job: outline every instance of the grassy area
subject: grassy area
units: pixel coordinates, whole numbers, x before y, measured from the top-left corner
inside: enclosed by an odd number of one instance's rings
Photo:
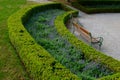
[[[0,0],[0,80],[27,80],[29,79],[28,75],[25,70],[19,58],[10,42],[8,32],[7,24],[7,20],[10,15],[15,12],[22,7],[23,7],[24,4],[26,4],[26,0]]]

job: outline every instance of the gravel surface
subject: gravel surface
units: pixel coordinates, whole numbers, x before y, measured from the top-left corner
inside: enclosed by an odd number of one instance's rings
[[[78,19],[80,23],[84,26],[84,28],[91,32],[94,37],[100,37],[100,36],[104,38],[103,44],[100,51],[105,53],[105,54],[114,58],[118,60],[120,60],[120,13],[103,13],[99,14],[90,14],[92,15],[83,14],[81,15],[79,14],[80,17]]]

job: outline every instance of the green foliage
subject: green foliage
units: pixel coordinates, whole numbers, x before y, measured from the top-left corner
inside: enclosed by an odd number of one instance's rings
[[[76,48],[71,44],[66,39],[59,35],[54,25],[50,25],[54,23],[54,21],[55,17],[61,14],[65,13],[65,11],[58,9],[53,9],[45,11],[36,14],[32,16],[29,20],[29,21],[24,24],[28,31],[36,41],[39,44],[44,48],[62,64],[68,68],[69,69],[75,74],[76,74],[84,79],[92,79],[97,78],[108,75],[113,74],[113,72],[105,67],[99,63],[98,63],[85,59],[83,54],[80,50]]]
[[[89,46],[80,40],[77,39],[73,34],[69,32],[67,28],[66,28],[64,23],[68,20],[66,19],[69,19],[70,14],[73,14],[77,12],[72,11],[70,12],[68,12],[64,14],[57,16],[56,20],[55,21],[55,26],[56,28],[59,33],[60,34],[67,39],[68,39],[69,42],[75,46],[77,47],[75,48],[81,49],[82,53],[83,52],[86,59],[94,61],[102,64],[108,68],[112,70],[116,73],[119,74],[120,72],[120,61],[118,61],[114,59],[111,57],[107,56],[104,54],[98,51],[97,51],[93,48]],[[116,76],[112,75],[112,77],[109,78],[112,80],[112,78],[116,79],[114,78],[120,78],[120,76],[118,75],[114,75]],[[104,76],[102,79],[105,80]]]
[[[120,73],[116,73],[116,74],[103,77],[97,80],[120,80],[120,76],[119,78],[120,74]]]
[[[28,75],[23,66],[17,54],[16,53],[16,52],[10,42],[9,37],[7,24],[7,20],[9,16],[18,10],[24,6],[22,5],[26,5],[26,0],[0,0],[0,80],[21,80],[19,79],[29,80],[29,79]]]
[[[16,50],[19,54],[21,60],[25,66],[27,72],[31,75],[29,76],[35,80],[56,80],[62,80],[60,79],[67,80],[80,80],[77,76],[71,73],[68,69],[63,66],[50,55],[44,48],[37,44],[24,27],[23,24],[24,23],[28,20],[30,16],[34,15],[34,13],[41,12],[44,10],[55,8],[60,8],[60,5],[62,4],[56,3],[46,3],[48,4],[43,4],[30,6],[22,9],[16,13],[11,16],[10,17],[8,20],[9,35],[11,42],[15,48]],[[44,21],[44,19],[41,21],[39,22],[48,21],[45,19]],[[41,26],[43,26],[44,25],[39,25]],[[45,35],[47,34],[46,32]],[[36,24],[38,25],[40,24]],[[44,29],[43,27],[42,29]],[[38,33],[37,35],[39,35]]]
[[[120,3],[120,1],[116,0],[118,1],[112,0],[78,0],[77,2],[83,5],[87,5],[91,6],[98,5],[119,5]]]
[[[79,0],[76,2],[72,2],[71,4],[75,7],[87,13],[98,13],[103,12],[101,13],[114,12],[120,12],[120,1],[116,0],[117,1],[113,0],[107,0],[109,1],[105,0]]]
[[[49,80],[60,79],[67,79],[78,80],[79,78],[75,75],[73,74],[67,69],[63,66],[50,55],[44,48],[37,44],[24,27],[22,23],[24,23],[35,13],[40,12],[47,9],[51,9],[54,7],[58,8],[55,6],[57,5],[61,5],[57,3],[48,3],[50,4],[33,5],[35,6],[28,7],[21,10],[11,16],[8,20],[9,36],[11,41],[13,45],[16,49],[19,54],[19,55],[27,70],[31,77],[36,80],[49,79]],[[119,74],[118,72],[120,71],[120,62],[112,58],[105,55],[100,52],[98,52],[84,43],[80,41],[66,29],[64,24],[69,18],[69,14],[74,13],[74,11],[71,11],[57,17],[57,18],[55,21],[55,25],[59,33],[66,39],[68,39],[68,41],[79,49],[84,53],[84,57],[89,59],[90,61],[93,60],[96,62],[99,62],[112,70],[116,73]],[[115,78],[119,78],[119,75],[112,75],[112,77],[110,77],[110,79]],[[48,19],[44,19],[40,22],[48,21]],[[61,43],[60,42],[59,46],[63,46],[65,44]],[[44,36],[49,35],[47,34],[49,33],[45,32]],[[43,42],[45,43],[47,42],[44,38]],[[45,26],[47,25],[42,25],[40,24],[40,26]],[[51,45],[54,43],[47,43]],[[62,60],[65,62],[66,62],[66,59]],[[48,47],[52,47],[51,46],[47,45]],[[42,27],[41,29],[46,29]],[[39,25],[38,23],[37,23],[36,21],[37,25]],[[58,59],[62,59],[62,57]],[[39,34],[40,33],[36,34],[39,35]],[[54,39],[57,40],[59,39]],[[52,46],[53,49],[54,47]],[[73,64],[75,63],[70,63]],[[77,13],[76,11],[75,13]],[[73,52],[74,54],[74,51]]]

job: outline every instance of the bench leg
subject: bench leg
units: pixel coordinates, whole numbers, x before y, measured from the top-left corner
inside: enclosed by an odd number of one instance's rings
[[[91,48],[93,44],[92,45],[92,41],[90,44]]]
[[[101,45],[99,45],[99,50],[101,50]]]
[[[101,50],[102,43],[100,43],[99,46],[99,50]]]
[[[73,31],[72,30],[73,35],[75,33],[75,29],[73,25],[72,27]]]
[[[102,43],[94,43],[97,44],[98,44],[99,48],[100,51],[101,49]],[[91,41],[90,46],[93,47],[93,45],[94,45]]]

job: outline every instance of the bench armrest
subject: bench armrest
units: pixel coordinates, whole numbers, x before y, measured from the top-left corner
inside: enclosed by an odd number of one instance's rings
[[[95,40],[90,42],[92,43],[90,44],[94,44],[98,43],[99,45],[99,49],[102,45],[103,39],[103,37],[99,37],[95,38],[91,38]]]
[[[100,42],[102,43],[103,41],[103,37],[97,37],[96,39]]]

